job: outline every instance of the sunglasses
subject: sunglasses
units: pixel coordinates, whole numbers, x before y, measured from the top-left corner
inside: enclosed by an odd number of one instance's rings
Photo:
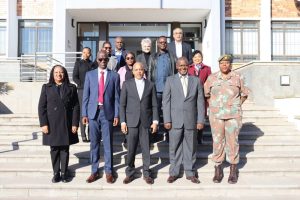
[[[111,47],[104,47],[104,49],[111,49]]]
[[[134,57],[126,57],[126,60],[134,60]]]
[[[106,58],[99,58],[98,60],[99,62],[106,61],[106,62],[110,59]]]

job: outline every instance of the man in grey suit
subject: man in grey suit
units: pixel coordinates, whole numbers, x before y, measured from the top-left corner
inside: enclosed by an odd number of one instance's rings
[[[173,183],[177,179],[180,172],[180,166],[183,162],[186,178],[194,183],[200,183],[195,173],[196,150],[197,140],[196,142],[197,134],[196,129],[203,129],[205,112],[203,92],[203,88],[199,81],[196,77],[188,76],[188,61],[185,57],[181,57],[176,61],[176,66],[178,73],[167,78],[163,94],[163,109],[164,125],[166,129],[170,129],[169,136],[169,147],[170,165],[168,182]]]
[[[134,64],[132,71],[135,79],[130,79],[124,82],[121,92],[120,106],[120,110],[121,130],[124,134],[128,134],[127,139],[127,148],[128,146],[127,160],[126,177],[123,181],[124,184],[127,184],[134,180],[135,166],[134,162],[138,143],[140,140],[140,146],[142,150],[143,164],[143,173],[144,179],[147,184],[153,184],[153,180],[150,173],[150,154],[149,131],[150,128],[152,133],[157,132],[158,122],[158,118],[157,101],[155,85],[148,80],[144,79],[145,70],[142,63],[138,62]]]

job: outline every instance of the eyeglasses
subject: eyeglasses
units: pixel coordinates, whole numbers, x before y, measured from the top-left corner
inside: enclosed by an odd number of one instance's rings
[[[100,62],[105,61],[106,62],[110,59],[106,58],[99,58],[98,61]]]
[[[111,49],[111,47],[104,47],[104,49]]]
[[[126,57],[126,60],[134,60],[134,57]]]
[[[161,44],[166,44],[168,42],[163,41],[158,42]]]

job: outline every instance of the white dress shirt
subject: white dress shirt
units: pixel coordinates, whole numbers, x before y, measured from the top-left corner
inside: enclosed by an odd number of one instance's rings
[[[175,40],[176,54],[177,58],[183,57],[182,56],[182,42],[176,42]]]
[[[140,100],[142,99],[143,92],[144,90],[145,82],[143,78],[139,80],[135,78],[135,81],[138,93]]]

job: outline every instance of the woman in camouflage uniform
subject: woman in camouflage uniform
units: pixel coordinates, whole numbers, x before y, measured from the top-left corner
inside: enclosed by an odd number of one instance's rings
[[[238,178],[237,165],[239,161],[239,148],[238,137],[242,124],[242,113],[241,104],[247,99],[249,91],[244,85],[244,81],[242,76],[236,72],[231,71],[232,65],[232,57],[229,55],[223,55],[218,59],[220,71],[210,75],[204,85],[204,92],[209,104],[209,117],[213,141],[213,155],[212,159],[215,163],[215,174],[212,181],[219,184],[222,180],[223,176],[222,162],[226,159],[230,164],[230,174],[227,182],[233,184],[237,182]]]

